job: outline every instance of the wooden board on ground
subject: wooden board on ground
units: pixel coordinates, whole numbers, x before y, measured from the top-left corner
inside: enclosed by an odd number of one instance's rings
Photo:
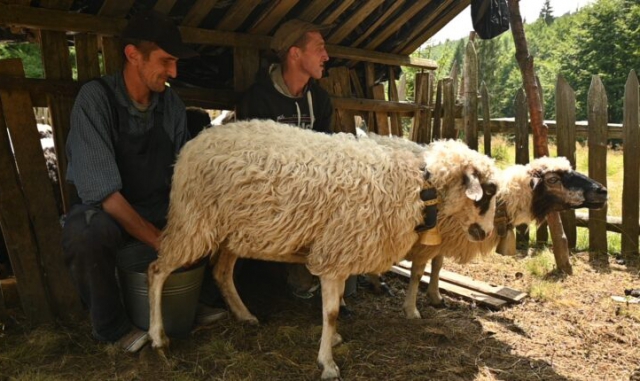
[[[476,280],[469,277],[452,272],[447,270],[441,269],[440,274],[440,281],[443,281],[463,287],[481,292],[488,295],[504,300],[510,303],[520,303],[523,299],[527,297],[526,293],[504,286],[495,286],[485,282]],[[411,261],[400,261],[399,266],[407,269],[411,269]],[[432,271],[429,264],[425,269],[425,274],[430,275]]]
[[[470,300],[478,304],[483,305],[492,309],[499,309],[507,305],[506,301],[483,293],[475,290],[473,290],[456,285],[440,279],[439,285],[440,290],[450,294],[454,294],[468,300]],[[407,277],[411,277],[410,270],[404,268],[399,266],[393,266],[391,270],[393,272]],[[421,283],[430,283],[430,276],[425,274],[421,278]]]

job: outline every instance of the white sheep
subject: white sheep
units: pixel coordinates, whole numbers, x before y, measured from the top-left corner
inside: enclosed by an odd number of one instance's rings
[[[495,224],[497,234],[492,235],[482,242],[470,242],[446,221],[439,221],[442,239],[442,243],[437,246],[414,246],[407,255],[407,259],[412,261],[411,276],[403,307],[405,315],[409,318],[420,318],[420,314],[416,307],[416,301],[419,284],[427,263],[430,259],[432,264],[427,294],[431,305],[442,305],[444,301],[439,291],[439,274],[445,256],[453,259],[460,263],[467,263],[477,256],[489,254],[494,251],[501,241],[502,233],[507,233],[509,237],[513,237],[513,227],[534,222],[538,224],[544,221],[547,215],[552,212],[585,207],[592,208],[601,208],[607,200],[607,190],[599,183],[573,170],[568,160],[562,157],[554,158],[543,157],[535,160],[526,166],[514,165],[507,168],[498,176],[499,184],[497,197],[498,207]],[[505,254],[513,254],[515,250],[515,239],[501,242],[504,246],[499,251]]]
[[[267,121],[254,120],[229,124],[206,130],[185,145],[175,165],[167,227],[163,232],[158,260],[149,266],[150,335],[154,349],[169,345],[162,324],[160,297],[163,284],[169,274],[179,267],[197,262],[202,257],[215,254],[214,276],[222,294],[231,311],[239,321],[258,323],[242,302],[233,283],[233,267],[238,257],[303,264],[321,281],[323,308],[323,327],[318,357],[323,379],[339,379],[339,370],[332,357],[332,347],[342,340],[336,329],[339,305],[347,277],[353,274],[385,271],[404,257],[420,237],[414,229],[424,221],[421,192],[428,184],[424,174],[430,173],[429,181],[441,195],[440,212],[458,216],[460,232],[470,240],[483,239],[492,231],[495,206],[495,192],[487,194],[486,189],[495,190],[494,161],[471,150],[461,143],[446,141],[435,144],[420,157],[413,153],[381,146],[372,141],[359,141],[349,134],[326,135]],[[475,213],[479,202],[486,203],[485,214]]]

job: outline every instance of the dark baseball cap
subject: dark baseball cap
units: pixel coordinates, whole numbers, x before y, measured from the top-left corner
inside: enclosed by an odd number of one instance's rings
[[[282,24],[277,30],[272,38],[270,46],[279,55],[285,52],[299,40],[304,35],[308,32],[318,32],[324,35],[328,31],[334,26],[332,25],[320,25],[314,24],[298,19],[292,19]]]
[[[152,42],[168,53],[178,58],[183,59],[195,57],[198,53],[183,43],[179,29],[171,19],[162,13],[155,11],[146,11],[134,15],[129,21],[122,34],[121,38],[142,40]]]

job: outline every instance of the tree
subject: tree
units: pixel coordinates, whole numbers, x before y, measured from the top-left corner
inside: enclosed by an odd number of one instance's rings
[[[553,23],[555,19],[553,15],[553,9],[550,3],[550,0],[545,0],[545,2],[542,9],[541,10],[538,18],[544,20],[545,24],[549,26]]]

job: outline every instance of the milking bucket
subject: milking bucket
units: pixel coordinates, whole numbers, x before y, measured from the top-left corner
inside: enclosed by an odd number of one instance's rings
[[[140,242],[133,242],[120,249],[117,254],[117,273],[125,308],[133,324],[146,331],[149,327],[149,310],[147,272],[148,265],[157,258],[157,253],[150,247]],[[162,314],[165,330],[169,337],[186,337],[193,327],[206,261],[187,269],[179,269],[171,273],[164,284],[162,295]]]

